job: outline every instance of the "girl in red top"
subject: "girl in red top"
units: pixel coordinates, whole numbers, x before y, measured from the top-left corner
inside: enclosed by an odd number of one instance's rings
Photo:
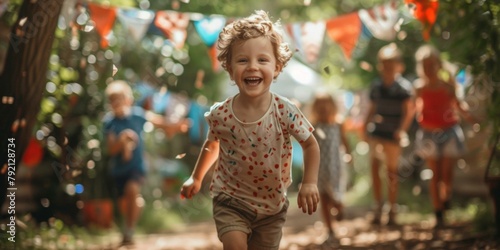
[[[417,73],[419,77],[414,84],[416,88],[416,117],[419,124],[420,128],[416,136],[416,147],[417,151],[422,158],[426,160],[426,164],[433,172],[433,176],[430,183],[430,189],[431,197],[436,217],[436,227],[442,226],[444,222],[444,210],[448,208],[451,194],[451,187],[453,172],[453,168],[459,156],[463,154],[465,150],[463,131],[459,125],[459,112],[467,120],[474,121],[467,110],[466,103],[459,101],[456,95],[456,85],[452,75],[443,69],[442,62],[439,55],[439,51],[430,45],[424,45],[418,49],[415,55],[417,66]]]

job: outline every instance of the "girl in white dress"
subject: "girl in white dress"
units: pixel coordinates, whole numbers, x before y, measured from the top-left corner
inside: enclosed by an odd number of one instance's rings
[[[317,94],[312,104],[311,117],[311,122],[315,128],[314,135],[318,142],[320,149],[320,166],[318,180],[318,189],[320,194],[322,215],[325,224],[328,229],[329,236],[328,240],[333,240],[335,236],[332,224],[332,209],[335,208],[336,212],[336,219],[341,220],[343,216],[343,210],[342,197],[345,191],[346,179],[343,175],[346,171],[342,171],[341,156],[341,146],[344,146],[345,152],[351,152],[342,127],[342,123],[338,119],[338,108],[336,103],[332,96],[328,94]]]

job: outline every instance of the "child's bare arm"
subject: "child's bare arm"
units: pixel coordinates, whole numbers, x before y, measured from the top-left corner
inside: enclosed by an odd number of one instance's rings
[[[206,140],[203,146],[198,159],[195,167],[191,176],[183,185],[181,189],[181,196],[184,197],[190,198],[194,195],[199,192],[201,185],[202,180],[211,166],[215,163],[218,158],[219,152],[219,141],[214,141]]]
[[[480,123],[480,120],[475,117],[471,114],[469,104],[464,101],[458,100],[458,98],[456,98],[457,106],[459,113],[463,118],[463,119],[469,123],[473,124],[476,123]]]
[[[343,124],[341,124],[340,128],[340,132],[341,142],[344,147],[345,151],[345,153],[347,156],[348,157],[346,161],[349,163],[352,162],[351,149],[348,141],[346,135],[345,129]]]
[[[404,102],[403,103],[403,114],[401,122],[399,127],[397,131],[395,132],[395,136],[398,140],[405,136],[406,136],[408,128],[409,128],[413,120],[415,113],[415,102],[414,98],[410,98]]]
[[[318,144],[314,136],[311,135],[308,139],[300,143],[303,150],[304,160],[304,171],[301,185],[298,196],[298,206],[303,209],[301,210],[305,213],[311,214],[316,211],[319,200],[319,194],[318,190],[317,185],[319,166],[320,153]]]
[[[146,119],[150,122],[156,127],[161,128],[164,130],[166,135],[170,138],[176,134],[180,132],[185,132],[187,131],[189,127],[189,123],[188,119],[181,119],[179,122],[175,123],[168,123],[162,115],[157,114],[150,111],[146,111]]]
[[[372,120],[375,113],[376,107],[376,103],[372,101],[370,101],[370,102],[367,114],[363,122],[361,129],[361,134],[362,138],[361,139],[365,141],[367,140],[367,127],[368,125]]]

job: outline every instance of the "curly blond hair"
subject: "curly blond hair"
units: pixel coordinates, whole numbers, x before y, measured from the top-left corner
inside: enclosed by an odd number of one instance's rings
[[[236,42],[248,40],[253,38],[264,37],[269,39],[273,47],[274,56],[276,57],[277,63],[281,68],[285,67],[292,55],[292,52],[287,43],[283,41],[283,37],[280,28],[279,22],[274,23],[270,21],[267,13],[262,10],[257,10],[255,13],[245,18],[237,20],[225,26],[218,36],[217,48],[220,52],[217,58],[220,62],[223,68],[227,71],[227,67],[231,62],[232,53],[231,49]]]

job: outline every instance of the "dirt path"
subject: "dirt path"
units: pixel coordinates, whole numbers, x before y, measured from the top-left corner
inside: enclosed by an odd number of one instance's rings
[[[292,205],[289,210],[287,222],[284,228],[284,234],[280,249],[299,250],[326,249],[408,249],[416,250],[421,249],[500,249],[500,241],[490,234],[478,235],[472,233],[472,225],[468,224],[453,225],[439,230],[432,229],[433,221],[422,221],[417,224],[402,225],[390,227],[386,226],[373,226],[368,223],[370,214],[366,209],[349,208],[346,212],[346,219],[335,224],[335,229],[338,240],[334,245],[321,244],[326,240],[326,235],[318,213],[310,216],[304,214]],[[119,249],[162,250],[218,250],[222,248],[215,232],[215,227],[212,221],[191,224],[167,234],[137,235],[135,246],[121,247]],[[100,249],[118,249],[112,246]]]

